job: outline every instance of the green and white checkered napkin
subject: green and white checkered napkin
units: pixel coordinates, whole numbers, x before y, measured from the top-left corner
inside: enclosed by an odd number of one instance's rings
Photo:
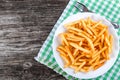
[[[58,73],[62,75],[66,78],[70,80],[80,80],[77,78],[75,78],[69,75],[60,68],[57,63],[53,55],[52,46],[51,48],[53,38],[55,31],[59,25],[60,25],[63,20],[64,20],[69,16],[73,14],[75,14],[79,12],[74,6],[76,2],[77,1],[82,3],[87,6],[88,9],[107,18],[107,19],[111,21],[116,22],[119,24],[120,24],[120,4],[119,0],[70,0],[67,6],[63,12],[61,16],[50,33],[43,45],[39,52],[37,57],[35,57],[36,60],[41,63],[47,66],[52,69]],[[103,80],[119,80],[120,78],[120,53],[116,62],[112,68],[106,73],[105,74],[100,76],[94,79],[100,80],[98,79]],[[117,29],[117,33],[120,37],[120,28],[118,31]]]

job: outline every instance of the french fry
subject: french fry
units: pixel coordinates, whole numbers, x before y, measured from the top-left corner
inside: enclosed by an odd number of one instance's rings
[[[98,39],[93,40],[94,45],[95,43],[99,43],[99,42],[101,39],[101,37],[96,38]]]
[[[62,49],[58,48],[57,47],[57,51],[59,51],[62,55],[67,56],[67,54],[65,52],[67,51],[64,52]]]
[[[108,48],[106,46],[104,47],[99,51],[93,55],[93,58],[100,54],[101,53],[106,49]]]
[[[80,40],[79,46],[81,46],[83,42],[81,41]]]
[[[81,38],[76,39],[78,38],[73,38],[69,37],[65,39],[67,39],[67,40],[75,42],[83,40],[82,38],[80,39]]]
[[[95,36],[97,36],[97,34],[96,29],[95,31],[93,27],[92,29],[92,27],[88,25],[88,27]]]
[[[66,48],[65,50],[64,46],[58,46],[57,49],[60,53],[61,49],[62,51],[66,52]]]
[[[100,43],[98,42],[96,43],[94,43],[94,47],[97,46],[99,46]]]
[[[85,62],[91,60],[89,59],[79,59],[80,62]]]
[[[106,57],[105,52],[102,52],[102,56],[105,58]]]
[[[78,49],[75,49],[73,55],[75,58],[79,53]]]
[[[101,43],[103,43],[104,39],[104,35],[102,35],[101,38]]]
[[[109,58],[109,55],[108,54],[109,50],[106,50],[105,53],[106,58],[105,56],[106,60],[110,59]]]
[[[110,54],[112,50],[113,40],[113,36],[111,34],[109,37],[110,44],[111,43],[109,47],[109,52]]]
[[[86,49],[85,49],[78,45],[74,43],[70,43],[70,45],[77,49],[78,49],[84,52],[89,53],[90,51]]]
[[[85,31],[86,29],[86,25],[84,20],[81,20],[82,24],[82,25],[84,28]]]
[[[90,16],[89,18],[88,16],[87,20],[89,27],[91,23],[91,21]]]
[[[94,70],[98,69],[99,67],[103,65],[106,60],[104,58],[103,60],[99,60],[101,61],[99,62],[94,63]]]
[[[100,55],[99,55],[96,60],[95,62],[99,62],[100,59]]]
[[[75,60],[76,63],[80,58],[84,56],[83,54],[79,55]]]
[[[88,33],[88,34],[93,35],[93,32],[89,29],[88,25],[86,29]]]
[[[75,71],[75,73],[79,71],[85,64],[87,62],[85,62],[81,63],[81,64]]]
[[[76,36],[70,33],[65,34],[70,37],[65,38],[68,40],[77,41],[81,41],[85,39],[78,36]]]
[[[75,63],[74,64],[74,65],[78,65],[78,66],[82,64],[79,62]]]
[[[74,63],[74,58],[68,46],[65,46],[66,49],[68,53],[68,55],[70,58],[72,62],[73,65]]]
[[[64,68],[70,67],[68,66],[71,64],[67,63],[64,65]]]
[[[91,38],[91,37],[88,33],[81,30],[74,27],[69,27],[68,30],[71,30],[74,34],[79,35],[78,33],[83,33],[83,35],[84,35]]]
[[[108,46],[111,46],[109,41],[107,37],[106,36],[105,40]]]
[[[100,56],[92,58],[93,59],[88,62],[91,64]]]
[[[113,41],[113,36],[111,35],[109,36],[109,40],[112,46],[113,42],[112,44]]]
[[[65,24],[64,25],[65,28],[71,26],[75,25],[76,23],[80,23],[81,21],[82,20],[78,20]]]
[[[91,27],[94,28],[99,27],[97,26],[103,22],[101,21],[98,22],[98,23]]]
[[[106,28],[104,28],[98,35],[97,37],[100,37],[106,30]]]
[[[94,67],[94,71],[95,70],[102,66],[104,63],[103,63],[101,64],[100,64]]]
[[[61,37],[63,42],[68,46],[69,45],[64,35],[65,34],[60,34]]]
[[[62,54],[59,55],[62,57],[66,64],[70,64],[70,62],[68,58],[66,58],[68,57]]]
[[[78,71],[85,72],[85,73],[88,72],[88,70],[83,68]]]

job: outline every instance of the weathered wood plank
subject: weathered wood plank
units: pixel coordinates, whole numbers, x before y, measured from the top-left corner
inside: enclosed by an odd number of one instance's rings
[[[34,58],[37,54],[40,48],[51,30],[64,9],[68,2],[68,0],[0,0],[0,80],[57,80],[65,80],[65,78],[64,78],[52,70],[41,64],[35,61]]]

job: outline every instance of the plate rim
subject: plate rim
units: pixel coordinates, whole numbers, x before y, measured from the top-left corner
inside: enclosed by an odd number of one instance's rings
[[[106,71],[105,72],[100,74],[100,75],[92,77],[84,77],[80,78],[82,77],[77,77],[70,74],[66,72],[64,68],[60,66],[58,60],[57,62],[54,50],[54,46],[55,34],[57,30],[58,29],[59,29],[60,26],[64,24],[66,20],[72,16],[83,14],[91,14],[98,15],[103,18],[109,22],[109,24],[111,24],[113,28],[113,25],[104,17],[100,15],[95,13],[85,12],[83,13],[78,13],[70,16],[66,19],[58,26],[54,34],[53,41],[52,45],[53,53],[54,56],[56,61],[60,68],[62,68],[63,71],[72,76],[80,79],[88,79],[95,78],[102,75],[110,70],[115,63],[118,57],[119,50],[118,49],[117,56],[114,61],[114,62],[110,68]],[[116,35],[117,33],[114,28],[113,29],[115,32]],[[118,38],[118,34],[117,37]],[[118,40],[120,39],[116,39]],[[119,41],[118,42],[119,44]],[[118,46],[119,48],[119,45]],[[59,53],[59,52],[58,51],[58,53]],[[60,56],[59,55],[59,57],[60,57]],[[79,73],[79,72],[78,71],[78,73]],[[76,74],[76,73],[75,72],[75,74]]]

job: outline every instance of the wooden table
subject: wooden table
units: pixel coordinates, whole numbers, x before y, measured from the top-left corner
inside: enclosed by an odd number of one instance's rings
[[[37,54],[43,43],[51,30],[59,17],[67,4],[69,0],[0,0],[0,80],[65,80],[65,78],[64,78],[52,70],[41,64],[35,61],[34,58]]]

